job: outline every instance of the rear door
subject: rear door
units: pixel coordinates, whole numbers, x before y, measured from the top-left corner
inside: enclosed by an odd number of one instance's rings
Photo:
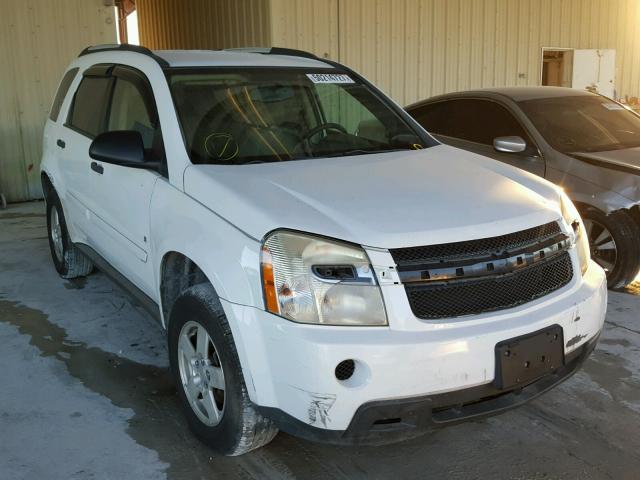
[[[154,285],[152,265],[149,259],[150,232],[149,211],[151,199],[156,182],[164,177],[156,171],[127,167],[94,161],[99,171],[93,171],[92,196],[94,200],[95,222],[98,234],[94,239],[94,248],[114,267],[153,299]],[[143,73],[131,67],[116,65],[111,74],[113,89],[107,115],[105,131],[134,130],[141,134],[145,148],[147,160],[164,162],[164,151],[160,126],[152,88]]]
[[[93,139],[106,128],[107,107],[113,80],[106,75],[112,65],[96,65],[84,71],[83,76],[74,94],[65,123],[56,133],[56,146],[59,150],[59,171],[64,184],[64,202],[67,221],[72,223],[76,236],[73,240],[90,244],[92,235],[91,218],[97,207],[97,199],[94,194],[92,182],[91,160],[88,155],[89,147]]]
[[[477,153],[504,162],[531,172],[543,177],[545,173],[545,163],[533,141],[514,115],[504,105],[492,100],[465,98],[460,98],[435,102],[412,109],[410,113],[423,127],[441,141],[446,144]],[[505,136],[518,136],[524,139],[527,144],[527,149],[520,153],[506,153],[496,151],[493,146],[494,139]]]

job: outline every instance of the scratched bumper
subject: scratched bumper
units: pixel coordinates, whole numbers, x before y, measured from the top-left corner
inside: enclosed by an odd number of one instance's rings
[[[558,385],[575,373],[589,356],[597,344],[599,335],[566,356],[564,366],[553,373],[521,388],[508,390],[501,390],[490,384],[442,394],[411,398],[369,402],[359,407],[347,429],[343,431],[329,430],[312,426],[297,419],[276,408],[258,407],[262,414],[272,419],[280,430],[307,440],[340,445],[382,445],[415,438],[436,429],[470,420],[475,420],[504,412],[522,405]]]
[[[372,405],[410,405],[430,401],[429,413],[444,398],[455,398],[461,392],[477,394],[473,401],[500,393],[492,390],[495,368],[495,345],[501,341],[524,335],[557,324],[563,328],[565,359],[572,359],[593,346],[603,324],[607,297],[605,275],[593,262],[584,277],[577,276],[569,285],[552,294],[522,306],[498,312],[448,321],[426,322],[415,318],[411,312],[402,286],[383,288],[390,327],[341,327],[304,325],[293,323],[255,308],[222,302],[233,332],[251,400],[286,430],[302,435],[301,428],[286,427],[293,424],[309,426],[312,431],[326,431],[326,437],[339,438],[347,431],[353,431],[353,420]],[[355,374],[348,381],[338,381],[334,373],[336,365],[346,359],[355,359]],[[565,375],[558,373],[531,390],[537,395],[570,375],[580,364],[576,363]],[[393,440],[392,426],[375,428]],[[482,414],[496,413],[504,408],[498,407]],[[436,417],[430,413],[426,416],[437,422]],[[518,398],[533,398],[533,393]],[[521,403],[513,399],[511,407]],[[467,419],[466,414],[455,421]]]

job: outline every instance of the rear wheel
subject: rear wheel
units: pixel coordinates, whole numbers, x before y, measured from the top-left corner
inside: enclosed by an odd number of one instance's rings
[[[92,263],[71,241],[69,237],[66,222],[61,203],[56,193],[53,190],[48,193],[46,201],[47,224],[49,244],[54,265],[57,271],[62,278],[69,279],[86,276],[90,274],[94,268]]]
[[[174,303],[170,313],[168,339],[172,373],[190,428],[200,440],[219,453],[232,456],[239,455],[267,444],[274,438],[278,431],[274,424],[258,412],[249,398],[232,334],[222,307],[214,290],[209,284],[199,284],[185,290]]]
[[[604,269],[607,275],[608,287],[612,289],[622,288],[632,282],[640,269],[640,228],[626,211],[617,211],[607,215],[592,207],[586,207],[581,213],[589,241],[592,259]]]

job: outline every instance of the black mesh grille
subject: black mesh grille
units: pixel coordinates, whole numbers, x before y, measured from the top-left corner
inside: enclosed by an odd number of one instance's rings
[[[406,290],[413,313],[419,318],[428,319],[446,318],[474,314],[515,307],[548,294],[568,284],[574,274],[569,253],[564,252],[543,262],[538,263],[506,275],[482,278],[478,280],[456,281],[448,283],[405,285]]]
[[[408,266],[436,262],[442,262],[459,258],[486,256],[494,254],[500,254],[524,247],[528,245],[543,241],[562,232],[557,222],[551,222],[547,224],[517,232],[496,237],[451,243],[396,249],[389,250],[400,270],[404,266]]]

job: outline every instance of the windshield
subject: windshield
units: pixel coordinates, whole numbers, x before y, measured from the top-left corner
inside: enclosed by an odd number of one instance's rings
[[[414,130],[370,89],[348,74],[335,70],[268,69],[255,68],[251,69],[214,69],[169,72],[168,78],[189,155],[194,164],[242,164],[383,152],[400,149],[421,148],[420,138]]]
[[[604,97],[596,96],[573,96],[569,97],[540,99],[518,102],[522,109],[548,143],[554,148],[564,153],[579,152],[593,152],[613,150],[640,146],[640,117],[628,110],[623,106]]]

